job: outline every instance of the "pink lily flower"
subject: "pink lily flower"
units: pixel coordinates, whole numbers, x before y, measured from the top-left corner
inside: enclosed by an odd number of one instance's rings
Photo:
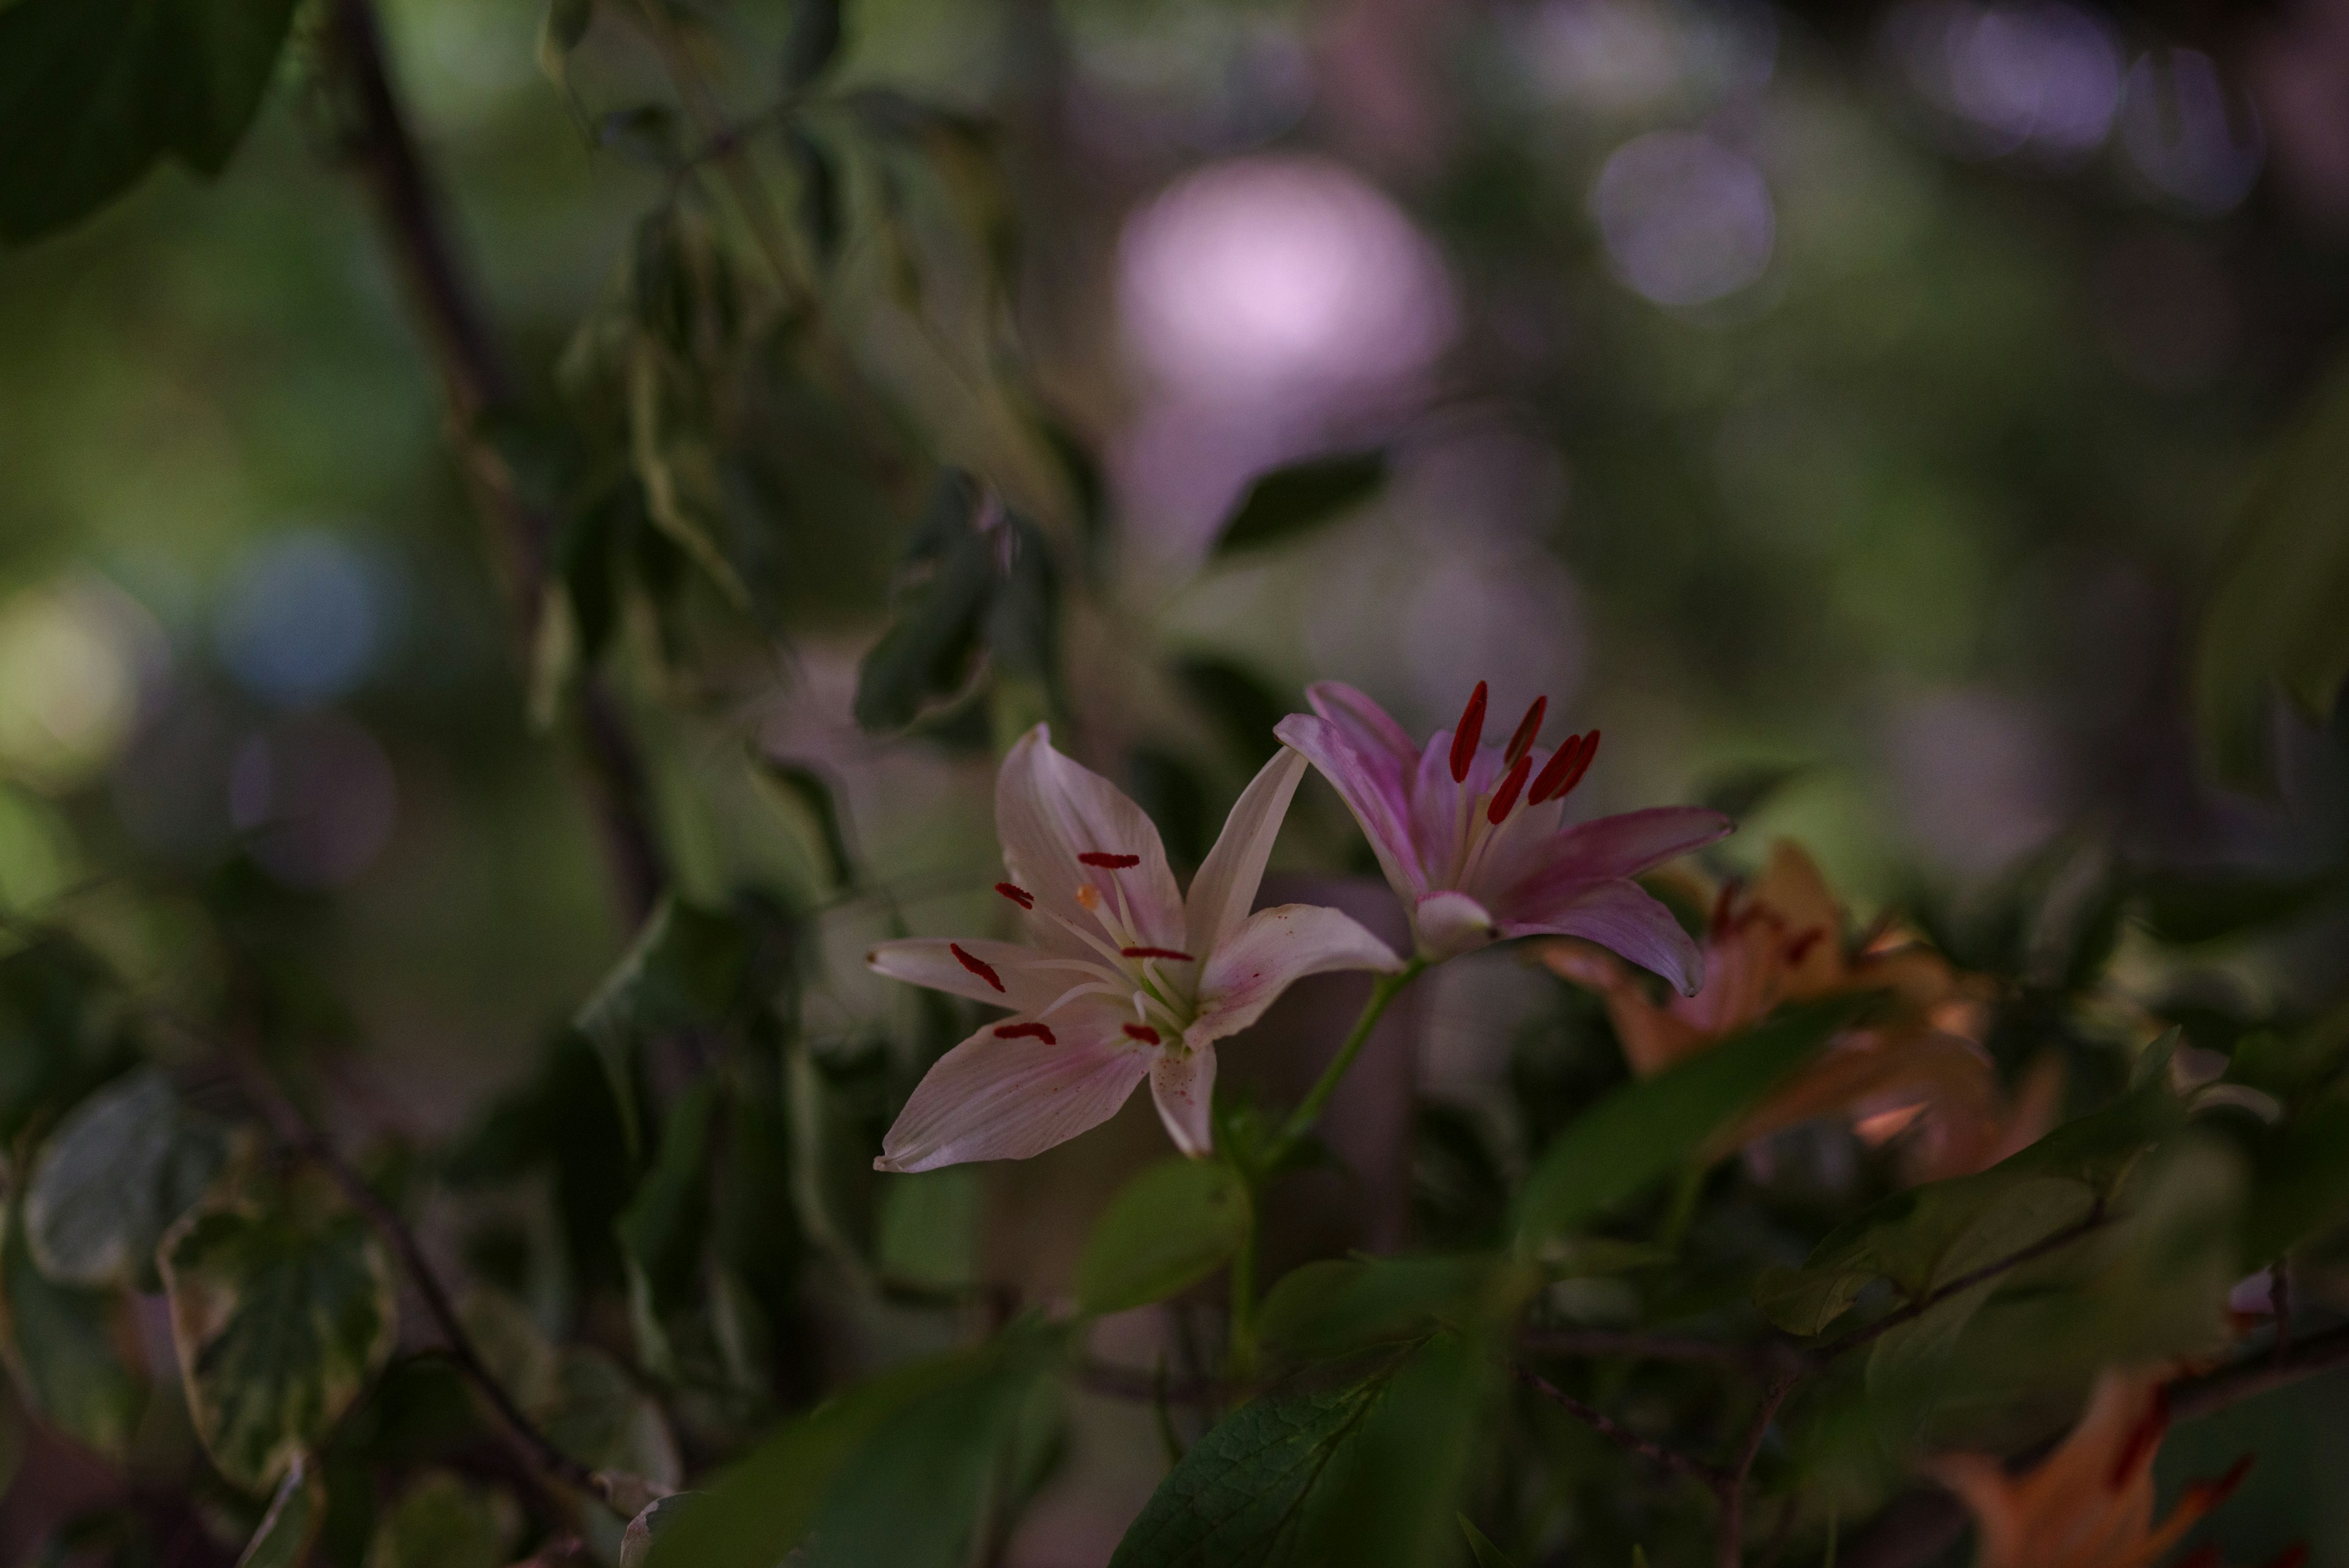
[[[1178,1148],[1195,1158],[1208,1154],[1216,1042],[1251,1024],[1292,981],[1309,974],[1345,970],[1399,971],[1402,960],[1354,920],[1329,908],[1292,904],[1249,913],[1275,839],[1307,763],[1285,749],[1245,789],[1185,898],[1179,894],[1156,829],[1138,805],[1104,779],[1057,753],[1040,723],[1014,744],[999,770],[996,820],[1009,878],[995,889],[1025,913],[1030,941],[916,940],[884,942],[867,957],[876,972],[1011,1010],[947,1053],[930,1069],[887,1134],[875,1168],[909,1173],[970,1160],[1030,1158],[1108,1119],[1147,1075],[1159,1114]]]
[[[1411,918],[1418,954],[1436,962],[1500,939],[1541,934],[1580,936],[1653,971],[1692,996],[1702,986],[1703,954],[1667,909],[1631,878],[1733,832],[1733,825],[1719,813],[1690,807],[1651,808],[1565,826],[1563,805],[1597,753],[1599,731],[1572,737],[1552,752],[1536,746],[1547,701],[1537,698],[1506,745],[1482,745],[1487,687],[1480,681],[1458,725],[1419,745],[1370,698],[1348,685],[1327,681],[1309,689],[1313,714],[1290,714],[1276,729],[1278,738],[1309,758],[1337,789],[1361,827]]]

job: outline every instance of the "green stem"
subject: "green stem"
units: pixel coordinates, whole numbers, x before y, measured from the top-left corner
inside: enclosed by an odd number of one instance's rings
[[[1390,1003],[1428,966],[1426,961],[1414,956],[1401,971],[1377,978],[1368,1001],[1341,1047],[1273,1141],[1264,1159],[1265,1169],[1277,1168],[1281,1158],[1313,1127]]]

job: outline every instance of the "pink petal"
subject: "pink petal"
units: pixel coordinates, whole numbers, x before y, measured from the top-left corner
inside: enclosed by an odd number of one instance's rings
[[[1667,908],[1626,878],[1578,885],[1547,907],[1513,902],[1497,912],[1499,930],[1508,937],[1545,934],[1579,937],[1594,942],[1667,979],[1684,994],[1693,995],[1703,986],[1703,954]]]
[[[1568,893],[1575,885],[1631,877],[1727,836],[1735,825],[1722,814],[1699,808],[1674,806],[1651,808],[1590,820],[1552,836],[1518,857],[1519,875],[1514,885],[1494,900],[1499,905],[1545,904]]]
[[[932,1065],[887,1133],[875,1169],[910,1173],[974,1160],[1030,1158],[1094,1127],[1113,1115],[1149,1070],[1154,1052],[1125,1039],[1104,1011],[1081,1019],[1061,1016],[1053,1019],[1054,1043],[1033,1037],[1000,1038],[990,1025],[957,1045]]]
[[[1051,747],[1047,725],[1038,724],[1011,747],[999,768],[996,797],[998,833],[1012,881],[1035,895],[1043,907],[1093,931],[1099,924],[1079,901],[1078,888],[1089,885],[1098,891],[1107,910],[1117,911],[1122,891],[1143,944],[1179,948],[1184,940],[1182,903],[1157,831],[1139,806],[1105,779],[1061,754]],[[1081,856],[1131,857],[1138,863],[1124,868],[1083,864]]]
[[[1255,1022],[1290,983],[1309,974],[1350,970],[1396,971],[1402,963],[1388,946],[1346,915],[1323,907],[1291,904],[1263,910],[1251,917],[1206,958],[1200,973],[1197,1011],[1185,1039],[1195,1047],[1226,1037]]]
[[[1497,936],[1492,915],[1475,898],[1459,890],[1436,891],[1417,902],[1413,911],[1413,926],[1419,950],[1424,956],[1437,962],[1488,944]]]
[[[1316,713],[1340,729],[1359,751],[1376,756],[1381,754],[1392,758],[1398,772],[1413,763],[1417,750],[1407,732],[1370,697],[1348,684],[1327,680],[1307,688],[1308,701]]]
[[[1195,1159],[1212,1153],[1211,1104],[1217,1063],[1212,1044],[1192,1049],[1161,1050],[1151,1070],[1154,1100],[1163,1122],[1180,1152]]]
[[[1037,971],[1030,967],[1041,954],[1019,944],[980,939],[916,939],[882,942],[868,954],[866,962],[874,971],[890,978],[1023,1012],[1044,1008],[1076,981],[1073,977],[1058,971]],[[1003,982],[1000,992],[953,955],[955,946],[989,970]]]
[[[1309,715],[1289,714],[1275,728],[1277,737],[1303,754],[1337,790],[1361,828],[1392,886],[1406,902],[1427,890],[1427,878],[1406,824],[1410,803],[1399,774],[1374,765],[1371,754],[1359,750],[1336,723]]]
[[[1200,956],[1208,953],[1248,916],[1276,838],[1307,764],[1303,755],[1284,747],[1258,774],[1236,802],[1222,832],[1195,877],[1186,903],[1188,950]]]

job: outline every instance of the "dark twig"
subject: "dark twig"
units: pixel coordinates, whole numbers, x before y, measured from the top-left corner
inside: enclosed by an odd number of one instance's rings
[[[1514,1378],[1568,1412],[1616,1445],[1702,1484],[1718,1498],[1724,1498],[1731,1479],[1726,1472],[1646,1438],[1531,1371],[1511,1361],[1504,1364]]]
[[[1918,1319],[1944,1302],[2022,1266],[2053,1253],[2109,1223],[2101,1201],[2081,1220],[2062,1228],[2033,1243],[1951,1280],[1881,1317],[1814,1351],[1816,1361],[1826,1362],[1871,1342],[1893,1329]]]
[[[343,151],[373,198],[388,250],[401,274],[439,371],[450,413],[452,439],[479,504],[488,517],[524,658],[537,637],[542,589],[553,550],[555,522],[521,491],[506,462],[483,435],[485,420],[520,406],[520,384],[502,349],[463,265],[395,88],[372,0],[332,0],[324,31],[327,56],[348,97]],[[625,914],[633,926],[647,916],[667,877],[636,743],[610,694],[591,673],[585,682],[584,745],[594,804]]]
[[[1747,1481],[1773,1420],[1801,1378],[1801,1369],[1780,1374],[1771,1383],[1749,1428],[1734,1465],[1722,1484],[1716,1556],[1719,1568],[1739,1568],[1743,1557],[1744,1494]]]
[[[606,1490],[594,1471],[554,1444],[524,1412],[486,1363],[463,1325],[447,1292],[406,1220],[382,1200],[285,1092],[254,1053],[232,1049],[230,1054],[240,1080],[282,1143],[321,1167],[398,1260],[441,1336],[448,1357],[494,1409],[523,1457],[538,1471],[574,1491],[610,1506]]]

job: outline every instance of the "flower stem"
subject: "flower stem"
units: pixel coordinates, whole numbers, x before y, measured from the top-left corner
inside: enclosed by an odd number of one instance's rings
[[[1341,1047],[1305,1097],[1284,1124],[1264,1157],[1266,1169],[1276,1168],[1282,1158],[1313,1127],[1392,1001],[1428,966],[1426,960],[1414,956],[1401,971],[1376,978],[1370,996]]]

